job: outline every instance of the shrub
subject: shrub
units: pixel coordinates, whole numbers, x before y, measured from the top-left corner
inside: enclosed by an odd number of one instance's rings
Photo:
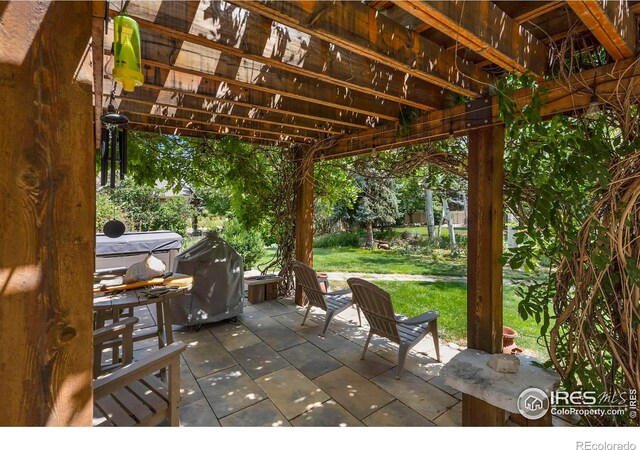
[[[230,219],[224,226],[222,233],[222,237],[242,256],[245,270],[251,269],[264,254],[264,242],[261,234],[258,230],[252,229],[248,229],[241,225],[239,221],[235,219]]]
[[[127,215],[119,205],[112,201],[108,194],[105,190],[99,190],[96,195],[96,217],[95,224],[96,232],[101,233],[106,222],[110,220],[115,219],[122,221],[128,229],[130,227],[129,223],[129,219]]]
[[[116,189],[105,189],[98,192],[97,200],[96,228],[100,229],[105,222],[104,217],[115,218],[125,222],[128,231],[146,231],[167,230],[174,231],[186,237],[188,227],[195,212],[195,208],[190,203],[188,197],[173,197],[165,199],[161,199],[153,188],[146,186],[139,186],[129,180],[125,180]]]
[[[359,248],[364,244],[365,238],[364,232],[360,231],[361,232],[341,232],[321,235],[314,238],[314,248],[334,248],[338,247]]]

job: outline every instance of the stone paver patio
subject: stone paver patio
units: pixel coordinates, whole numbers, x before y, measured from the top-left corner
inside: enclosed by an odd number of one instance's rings
[[[224,322],[202,326],[199,330],[184,327],[174,332],[174,339],[184,341],[187,347],[182,356],[181,377],[181,426],[442,426],[461,425],[461,394],[442,383],[437,376],[443,364],[435,361],[433,342],[429,336],[416,346],[407,359],[405,372],[400,380],[395,379],[397,347],[385,339],[374,338],[364,361],[360,357],[368,329],[366,321],[358,328],[356,310],[351,308],[334,318],[325,337],[319,337],[325,313],[313,310],[304,327],[300,325],[305,309],[296,306],[291,298],[251,305],[247,304],[237,323]],[[150,340],[135,344],[134,358],[139,358],[156,348],[157,342]],[[154,317],[147,309],[138,311],[139,328],[154,325]],[[441,355],[444,363],[458,352],[442,344]]]

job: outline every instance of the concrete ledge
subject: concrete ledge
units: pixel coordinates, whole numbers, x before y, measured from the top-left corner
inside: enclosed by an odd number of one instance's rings
[[[487,364],[490,354],[474,349],[467,349],[454,356],[442,369],[440,375],[444,383],[461,392],[472,396],[512,413],[519,413],[517,406],[517,400],[522,391],[528,388],[537,388],[547,393],[559,386],[560,378],[555,372],[533,365],[536,361],[532,356],[518,355],[520,366],[518,373],[502,373],[494,371]]]

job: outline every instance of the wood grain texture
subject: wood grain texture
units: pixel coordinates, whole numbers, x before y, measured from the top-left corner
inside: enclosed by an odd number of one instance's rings
[[[449,134],[462,135],[474,129],[486,126],[481,124],[469,124],[465,119],[466,104],[462,104],[423,114],[412,121],[407,133],[399,134],[395,125],[382,125],[373,129],[348,134],[338,140],[333,147],[317,153],[316,158],[331,159],[383,150],[448,138]],[[571,77],[570,86],[596,86],[596,94],[602,102],[614,101],[621,92],[630,95],[640,95],[640,73],[634,58],[579,73]],[[544,93],[542,97],[541,116],[548,117],[558,114],[569,114],[582,111],[589,106],[592,98],[590,90],[583,90],[568,92],[565,84],[554,81],[548,81],[540,84]],[[525,88],[514,92],[510,97],[515,103],[516,113],[531,102],[531,89]],[[494,98],[491,103],[492,113],[491,125],[501,123],[501,118]]]
[[[130,123],[145,124],[151,127],[158,126],[177,127],[200,132],[202,134],[216,134],[259,139],[271,141],[275,142],[290,143],[310,144],[311,141],[307,141],[275,133],[257,131],[249,128],[222,126],[218,126],[195,120],[176,118],[169,118],[141,113],[132,113],[130,112],[126,114],[130,118]]]
[[[475,130],[469,133],[469,156],[468,189],[469,195],[467,281],[467,347],[491,353],[500,353],[502,349],[503,306],[502,267],[500,261],[503,245],[503,183],[504,125],[498,125],[493,127]],[[475,426],[500,426],[504,424],[504,411],[476,398],[465,395],[463,399],[463,424]]]
[[[144,31],[142,40],[147,41],[150,35],[146,31],[200,45],[236,57],[238,61],[248,59],[291,74],[290,76],[302,75],[361,93],[377,96],[384,100],[401,103],[421,109],[433,109],[434,104],[441,95],[440,90],[414,77],[405,78],[404,74],[393,68],[383,65],[326,41],[301,33],[253,12],[249,12],[243,7],[251,5],[245,2],[233,5],[227,3],[202,1],[183,4],[176,2],[132,2],[127,9],[127,13],[138,19]]]
[[[492,353],[502,352],[502,266],[499,261],[502,254],[503,208],[503,181],[504,125],[499,125],[494,127],[476,130],[469,133],[469,158],[468,181],[469,198],[467,280],[468,291],[467,342],[468,347]]]
[[[91,291],[94,262],[95,179],[93,114],[93,73],[91,65],[92,5],[86,2],[12,2],[5,5],[0,18],[0,95],[3,100],[0,109],[0,159],[0,206],[3,216],[0,226],[0,366],[0,400],[0,425],[92,425],[92,310]]]
[[[314,166],[313,159],[305,155],[303,151],[298,151],[296,156],[298,159],[299,166],[297,171],[298,179],[298,187],[296,191],[296,240],[295,251],[296,259],[310,267],[313,267],[313,235],[314,199]],[[303,300],[301,293],[296,292],[296,303],[302,305]]]
[[[493,80],[489,74],[413,31],[386,17],[370,7],[359,2],[338,1],[334,2],[314,1],[295,2],[262,0],[253,2],[232,2],[252,11],[326,41],[334,43],[352,52],[407,73],[415,77],[460,94],[478,98]]]
[[[635,56],[637,47],[637,27],[635,18],[629,7],[627,0],[612,1],[592,0],[574,0],[566,2],[603,46],[615,61]]]
[[[522,73],[530,72],[541,77],[547,71],[548,48],[490,1],[416,1],[396,0],[396,5],[452,38],[490,61],[511,72]]]
[[[328,106],[321,105],[251,88],[198,74],[197,71],[188,69],[184,70],[174,66],[157,64],[148,60],[145,63],[145,81],[144,90],[165,91],[174,93],[178,95],[190,95],[199,98],[208,104],[216,105],[224,109],[232,109],[237,106],[256,109],[265,117],[280,117],[282,113],[288,118],[282,122],[291,123],[298,118],[308,119],[319,127],[331,128],[331,124],[335,124],[350,128],[367,129],[371,127],[367,123],[368,116]],[[118,94],[125,98],[137,95],[134,93],[118,90]],[[110,84],[104,90],[110,92]]]
[[[262,25],[250,23],[246,26],[254,32],[245,34],[253,37],[223,44],[212,39],[221,31],[206,21],[202,23],[198,19],[202,15],[194,8],[188,8],[184,2],[132,2],[126,12],[138,21],[142,29],[142,61],[158,61],[183,68],[190,68],[233,84],[242,83],[243,87],[266,90],[270,89],[271,93],[297,97],[301,99],[390,120],[396,120],[400,106],[378,96],[379,92],[371,89],[366,93],[352,94],[351,87],[326,80],[326,76],[304,68],[302,59],[298,65],[282,62],[275,58],[261,56],[265,51],[270,33],[260,33]],[[152,8],[157,3],[161,3],[161,9],[173,9],[162,13]],[[175,45],[162,45],[163,40],[175,41]],[[262,39],[255,44],[253,36]],[[397,111],[391,116],[390,111]]]

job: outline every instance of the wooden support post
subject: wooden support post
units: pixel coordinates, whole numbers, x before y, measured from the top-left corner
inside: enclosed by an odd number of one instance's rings
[[[304,152],[298,151],[296,154],[298,159],[296,201],[296,259],[301,262],[311,267],[313,266],[313,228],[314,206],[314,165],[313,158],[306,156]],[[295,300],[297,305],[303,305],[304,302],[301,290],[296,287]]]
[[[0,97],[3,101],[0,105],[0,208],[0,314],[0,426],[92,425],[92,275],[94,266],[95,226],[95,173],[93,115],[93,73],[91,65],[92,6],[90,1],[74,2],[35,1],[0,3]]]
[[[502,349],[502,268],[500,261],[502,251],[503,229],[503,179],[504,125],[499,125],[489,128],[478,129],[469,133],[469,167],[468,186],[469,196],[467,284],[468,288],[467,309],[467,331],[468,347],[491,353],[500,353]],[[463,395],[463,426],[502,426],[506,420],[504,411],[469,395]]]

